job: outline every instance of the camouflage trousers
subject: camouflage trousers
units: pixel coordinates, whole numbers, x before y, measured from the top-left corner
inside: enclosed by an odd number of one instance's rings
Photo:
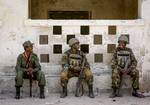
[[[23,83],[23,79],[29,79],[29,77],[25,71],[20,71],[22,70],[18,71],[16,74],[15,81],[15,86],[19,86],[22,87]],[[38,85],[41,86],[45,86],[46,82],[44,73],[41,71],[36,71],[38,72],[33,72],[33,79],[38,81]]]
[[[71,69],[72,70],[68,69],[70,70],[62,70],[60,76],[61,86],[67,85],[69,79],[73,77],[79,77],[80,71],[78,71]],[[93,83],[93,75],[90,69],[86,68],[85,70],[84,68],[84,73],[85,81],[86,81],[88,85],[92,85]]]
[[[112,72],[112,88],[119,88],[121,84],[122,76],[122,72],[121,74],[120,70],[116,69],[113,69]],[[128,76],[129,74],[132,79],[132,85],[133,89],[139,89],[139,71],[136,69],[132,69],[134,70],[130,70],[132,71],[128,73]]]

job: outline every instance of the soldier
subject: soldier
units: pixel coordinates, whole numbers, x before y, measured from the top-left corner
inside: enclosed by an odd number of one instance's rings
[[[132,86],[133,90],[132,92],[132,96],[142,98],[143,96],[143,95],[138,93],[137,91],[139,88],[139,72],[136,68],[137,64],[137,61],[131,49],[127,47],[126,46],[127,42],[128,44],[128,40],[127,36],[123,35],[121,35],[118,40],[118,46],[115,50],[113,55],[111,67],[112,67],[112,84],[113,92],[110,96],[110,98],[118,97],[122,96],[120,92],[121,81],[122,79],[122,75],[130,75],[132,79]]]
[[[88,85],[89,91],[89,96],[90,98],[94,98],[93,89],[93,77],[92,72],[91,72],[89,63],[87,61],[86,57],[83,52],[79,50],[79,40],[75,38],[73,38],[69,40],[69,46],[72,48],[70,49],[64,53],[63,57],[62,58],[62,70],[60,75],[60,79],[62,88],[62,93],[60,97],[63,98],[67,96],[67,86],[68,80],[72,77],[79,77],[80,72],[82,63],[84,58],[85,60],[84,68],[83,70],[85,77],[86,78],[84,78]]]
[[[46,83],[45,79],[45,75],[44,74],[41,70],[41,68],[38,57],[34,52],[33,54],[33,43],[29,42],[31,41],[27,41],[23,43],[23,46],[25,51],[21,54],[18,56],[17,61],[16,68],[15,66],[16,72],[15,84],[16,90],[16,97],[14,98],[19,99],[20,99],[20,87],[22,87],[23,82],[23,78],[28,77],[30,76],[28,75],[32,75],[32,76],[34,79],[35,77],[38,82],[38,84],[40,88],[40,98],[45,98],[44,91],[45,83]]]

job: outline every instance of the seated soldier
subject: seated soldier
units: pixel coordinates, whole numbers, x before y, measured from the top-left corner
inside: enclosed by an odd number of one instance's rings
[[[137,91],[139,88],[139,72],[136,68],[137,64],[137,61],[131,49],[127,47],[126,46],[127,42],[128,44],[128,40],[127,36],[123,35],[121,35],[118,40],[118,44],[119,43],[117,48],[115,49],[112,60],[112,66],[111,64],[112,70],[112,84],[113,92],[110,96],[110,98],[118,97],[122,96],[120,92],[120,88],[122,80],[122,75],[130,75],[132,79],[132,89],[133,87],[132,96],[133,96],[142,98],[143,96],[143,95],[138,93]]]
[[[16,69],[15,67],[16,71],[16,76],[15,81],[16,85],[15,83],[16,91],[16,97],[14,98],[19,99],[20,99],[20,87],[22,87],[23,83],[23,78],[26,77],[32,76],[34,79],[35,77],[38,82],[38,84],[40,88],[40,98],[45,98],[44,93],[45,81],[46,83],[45,78],[45,76],[43,72],[42,73],[41,68],[38,57],[34,52],[33,54],[33,43],[29,42],[31,41],[27,41],[23,43],[23,46],[25,51],[21,54],[18,56],[17,60]]]
[[[81,66],[83,62],[83,59],[85,59],[84,62],[85,60],[84,66],[83,73],[85,76],[85,78],[84,78],[88,85],[89,91],[89,96],[90,98],[94,98],[93,89],[93,77],[92,72],[91,72],[89,63],[87,61],[86,57],[83,52],[79,50],[79,43],[78,39],[74,38],[73,38],[69,40],[69,46],[72,48],[70,49],[64,53],[64,54],[62,58],[62,68],[63,68],[61,72],[60,77],[62,89],[62,93],[60,97],[63,98],[67,96],[67,86],[68,80],[72,77],[79,77],[80,72],[81,70]]]

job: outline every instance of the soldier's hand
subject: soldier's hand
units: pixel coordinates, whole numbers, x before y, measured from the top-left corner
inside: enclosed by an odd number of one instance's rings
[[[126,74],[125,70],[126,71],[127,70],[121,69],[120,70],[122,74]]]
[[[27,71],[28,76],[29,75],[32,74],[33,70],[32,68],[28,68]]]
[[[69,68],[72,69],[75,67],[72,65],[70,65]]]
[[[78,66],[73,68],[76,70],[78,70],[82,69]]]
[[[124,71],[126,72],[124,73],[128,74],[130,71],[130,69],[128,69]]]

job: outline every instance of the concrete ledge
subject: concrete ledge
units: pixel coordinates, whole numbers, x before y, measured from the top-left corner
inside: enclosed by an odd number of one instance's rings
[[[114,25],[118,25],[133,26],[141,26],[145,25],[145,21],[143,19],[127,20],[66,20],[68,21],[64,20],[33,20],[29,19],[25,21],[25,25],[28,26],[37,27],[41,26],[39,27],[49,27],[54,25],[73,26],[84,25],[97,26],[101,26]]]
[[[97,94],[101,91],[106,91],[111,89],[111,70],[106,67],[102,68],[94,66],[92,68],[94,77],[94,81],[93,86],[94,84],[94,90]],[[50,67],[48,66],[46,67],[42,67],[44,70],[46,78],[46,86],[45,91],[47,95],[50,93],[59,93],[61,92],[60,79],[60,67],[58,64],[56,67],[56,65],[50,68],[54,68],[50,70],[49,69]],[[12,66],[6,66],[4,67],[0,67],[0,93],[15,93],[15,74],[14,67]],[[74,93],[75,91],[77,78],[76,77],[69,79],[68,87],[68,91]],[[29,94],[29,82],[28,80],[24,80],[24,82],[23,87],[21,91],[24,96],[30,95]],[[37,93],[35,94],[32,95],[38,96],[39,93],[39,89],[37,83],[34,83],[33,86],[33,93]],[[131,86],[130,82],[127,81],[125,88],[127,88]],[[84,85],[85,89],[85,93],[86,93],[88,89],[86,84]]]
[[[94,90],[96,93],[103,92],[103,91],[106,92],[109,90],[111,90],[111,76],[109,75],[105,75],[95,76],[94,74],[94,81],[93,86],[94,84]],[[1,76],[0,79],[0,93],[4,93],[2,94],[9,93],[15,93],[15,76]],[[47,81],[45,89],[46,96],[47,95],[51,93],[60,93],[61,91],[60,81],[60,77],[58,76],[46,76],[46,83]],[[68,88],[68,92],[73,93],[75,93],[76,85],[77,78],[76,77],[69,79]],[[23,95],[24,93],[24,97],[25,96],[29,95],[29,80],[25,79],[24,78],[24,83],[22,88],[21,91]],[[34,96],[38,96],[39,92],[39,90],[38,83],[34,81],[33,84],[33,94]],[[124,86],[123,88],[127,88],[131,87],[131,82],[127,81]],[[86,83],[84,85],[85,89],[85,93],[87,93],[88,89]]]

